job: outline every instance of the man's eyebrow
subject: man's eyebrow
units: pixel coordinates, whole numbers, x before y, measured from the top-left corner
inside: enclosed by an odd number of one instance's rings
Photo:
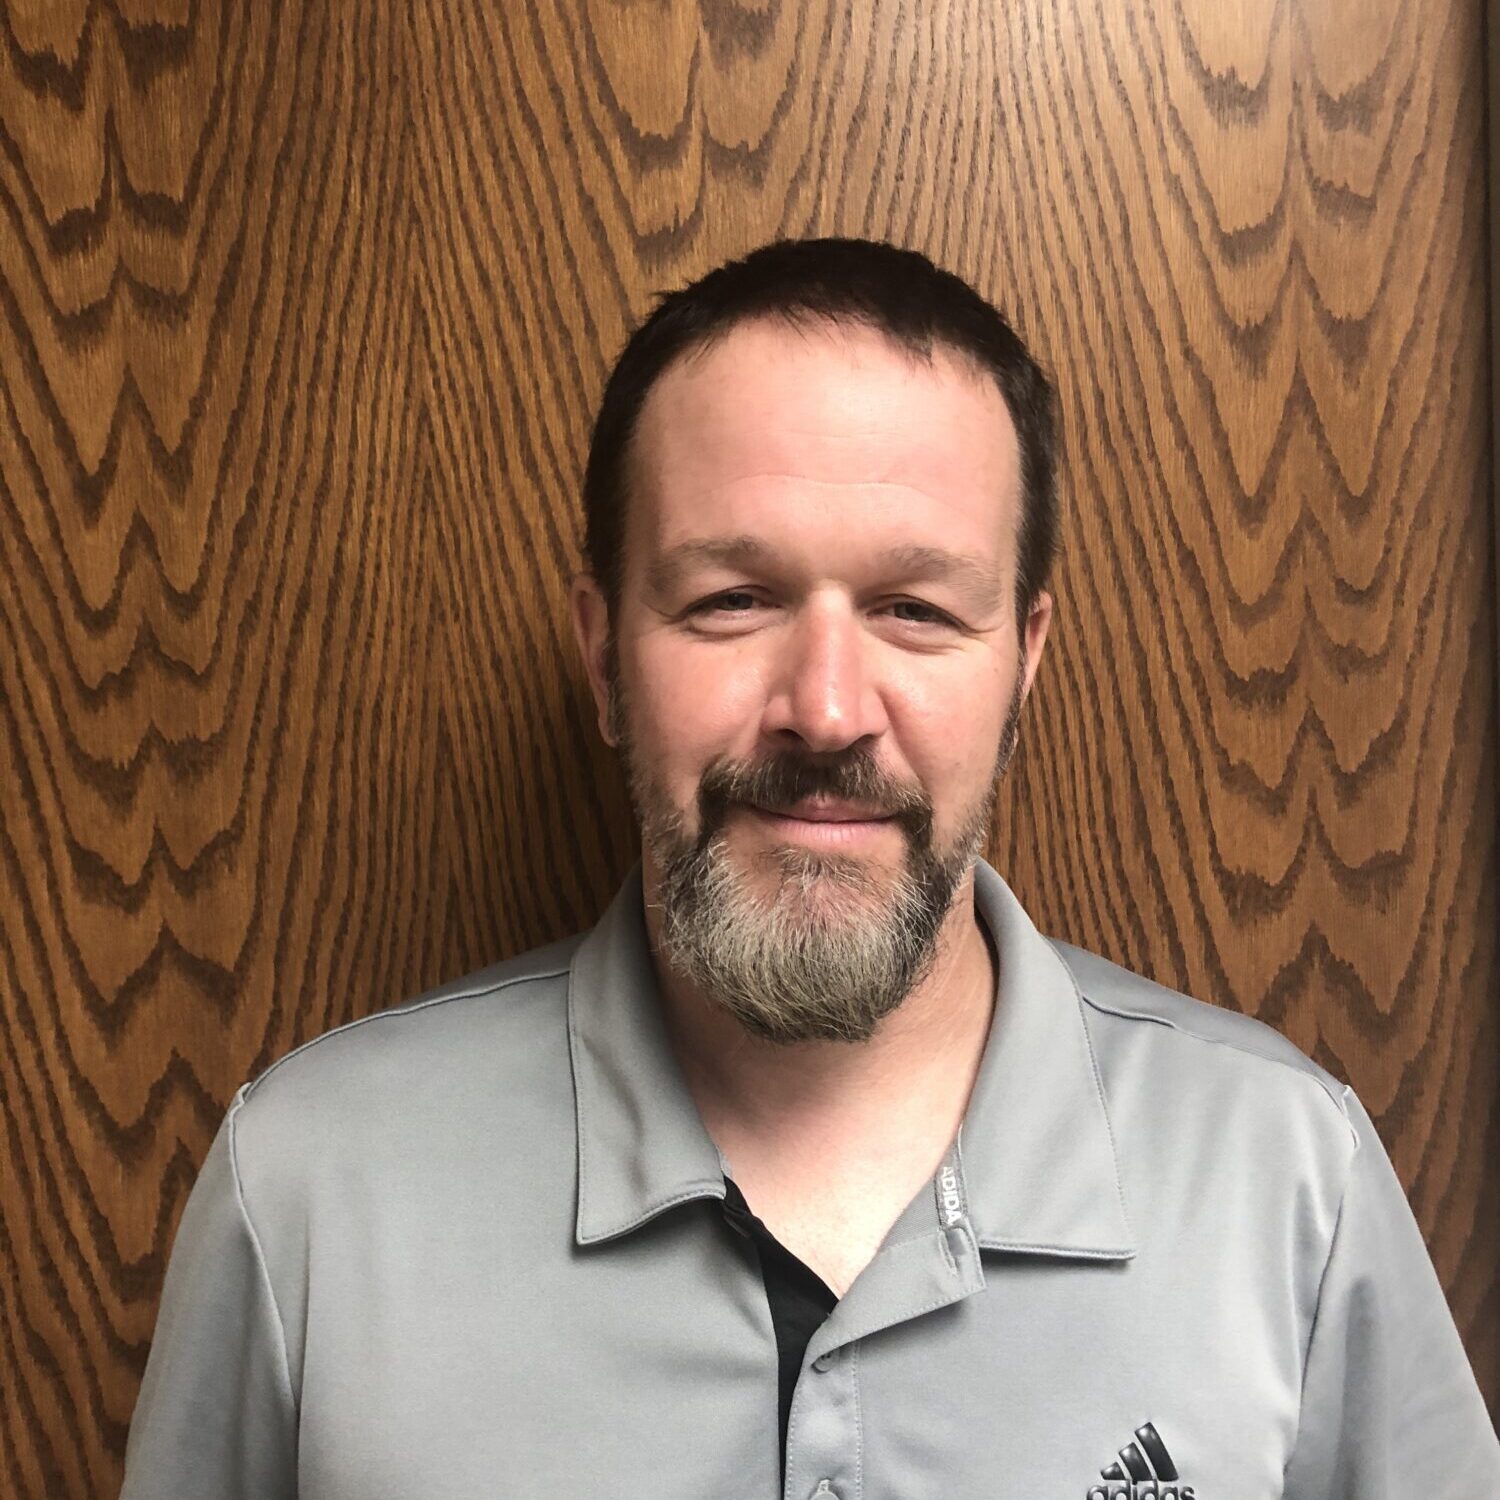
[[[996,567],[980,559],[929,544],[911,543],[892,548],[880,554],[877,561],[883,570],[914,581],[949,581],[977,606],[990,606],[1000,598],[1003,583]],[[774,561],[775,551],[755,535],[739,535],[693,539],[679,543],[648,564],[645,575],[648,588],[659,594],[670,593],[687,571],[696,566],[765,566]]]
[[[1002,582],[998,569],[982,559],[928,544],[908,544],[886,550],[881,556],[882,564],[892,572],[911,579],[949,581],[977,605],[987,606],[996,602],[1002,594]]]
[[[774,557],[771,549],[754,535],[742,535],[693,539],[675,545],[649,563],[646,570],[646,583],[653,592],[663,594],[671,592],[684,574],[694,567],[719,564],[726,567],[766,565]]]

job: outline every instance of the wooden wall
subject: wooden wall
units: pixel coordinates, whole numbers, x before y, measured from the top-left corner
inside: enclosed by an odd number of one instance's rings
[[[174,1224],[234,1087],[302,1040],[441,980],[592,923],[635,851],[621,779],[597,737],[564,606],[581,534],[578,488],[589,418],[609,361],[653,294],[777,233],[873,233],[927,250],[1003,302],[1059,378],[1066,435],[1067,536],[1056,628],[990,852],[1044,927],[1212,1001],[1259,1014],[1360,1090],[1396,1158],[1489,1398],[1500,1401],[1495,556],[1490,476],[1483,38],[1478,0],[980,0],[912,5],[892,0],[423,0],[0,0],[0,1491],[24,1499],[113,1495]]]

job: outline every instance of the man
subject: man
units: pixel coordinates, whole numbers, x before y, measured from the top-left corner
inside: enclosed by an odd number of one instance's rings
[[[665,299],[615,367],[596,426],[586,482],[589,570],[573,584],[573,619],[606,739],[619,749],[641,831],[643,856],[596,927],[309,1042],[238,1093],[184,1213],[127,1455],[126,1495],[347,1499],[525,1496],[1298,1500],[1478,1497],[1500,1484],[1500,1450],[1398,1179],[1356,1097],[1266,1026],[1185,998],[1039,934],[980,850],[1052,619],[1044,584],[1055,531],[1050,390],[1012,330],[974,291],[917,255],[866,242],[816,241],[772,245]]]

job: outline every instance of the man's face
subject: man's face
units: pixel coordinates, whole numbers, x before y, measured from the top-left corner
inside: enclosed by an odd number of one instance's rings
[[[575,619],[607,739],[618,746],[642,834],[646,902],[659,911],[659,943],[667,962],[756,1036],[775,1041],[864,1040],[931,969],[943,924],[970,883],[1051,615],[1044,595],[1018,638],[1014,599],[1020,456],[1013,426],[995,383],[946,350],[922,361],[872,331],[838,325],[802,330],[762,320],[671,366],[648,395],[635,438],[622,600],[612,635],[593,581],[574,583]]]

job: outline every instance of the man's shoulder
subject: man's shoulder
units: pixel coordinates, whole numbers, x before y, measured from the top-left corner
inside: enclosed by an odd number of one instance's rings
[[[567,995],[574,938],[533,950],[442,984],[411,999],[326,1031],[291,1051],[238,1090],[223,1124],[235,1188],[269,1259],[282,1273],[302,1263],[317,1223],[334,1239],[362,1234],[368,1205],[383,1202],[397,1219],[417,1215],[425,1194],[464,1194],[475,1181],[485,1181],[497,1202],[516,1202],[529,1190],[529,1174],[559,1168],[571,1156],[573,1119]]]
[[[249,1114],[313,1113],[328,1121],[337,1112],[398,1105],[412,1090],[457,1089],[476,1071],[501,1088],[509,1072],[535,1066],[548,1035],[565,1050],[567,979],[572,956],[585,934],[576,934],[445,982],[402,1003],[359,1018],[319,1034],[278,1059],[240,1090],[236,1107]]]
[[[1292,1098],[1304,1101],[1327,1119],[1351,1131],[1346,1086],[1275,1028],[1246,1014],[1190,997],[1091,952],[1054,939],[1047,940],[1074,977],[1082,1002],[1099,1021],[1090,1029],[1096,1048],[1136,1052],[1144,1046],[1157,1082],[1175,1089],[1199,1087],[1211,1093],[1229,1081],[1245,1080],[1272,1109]]]

